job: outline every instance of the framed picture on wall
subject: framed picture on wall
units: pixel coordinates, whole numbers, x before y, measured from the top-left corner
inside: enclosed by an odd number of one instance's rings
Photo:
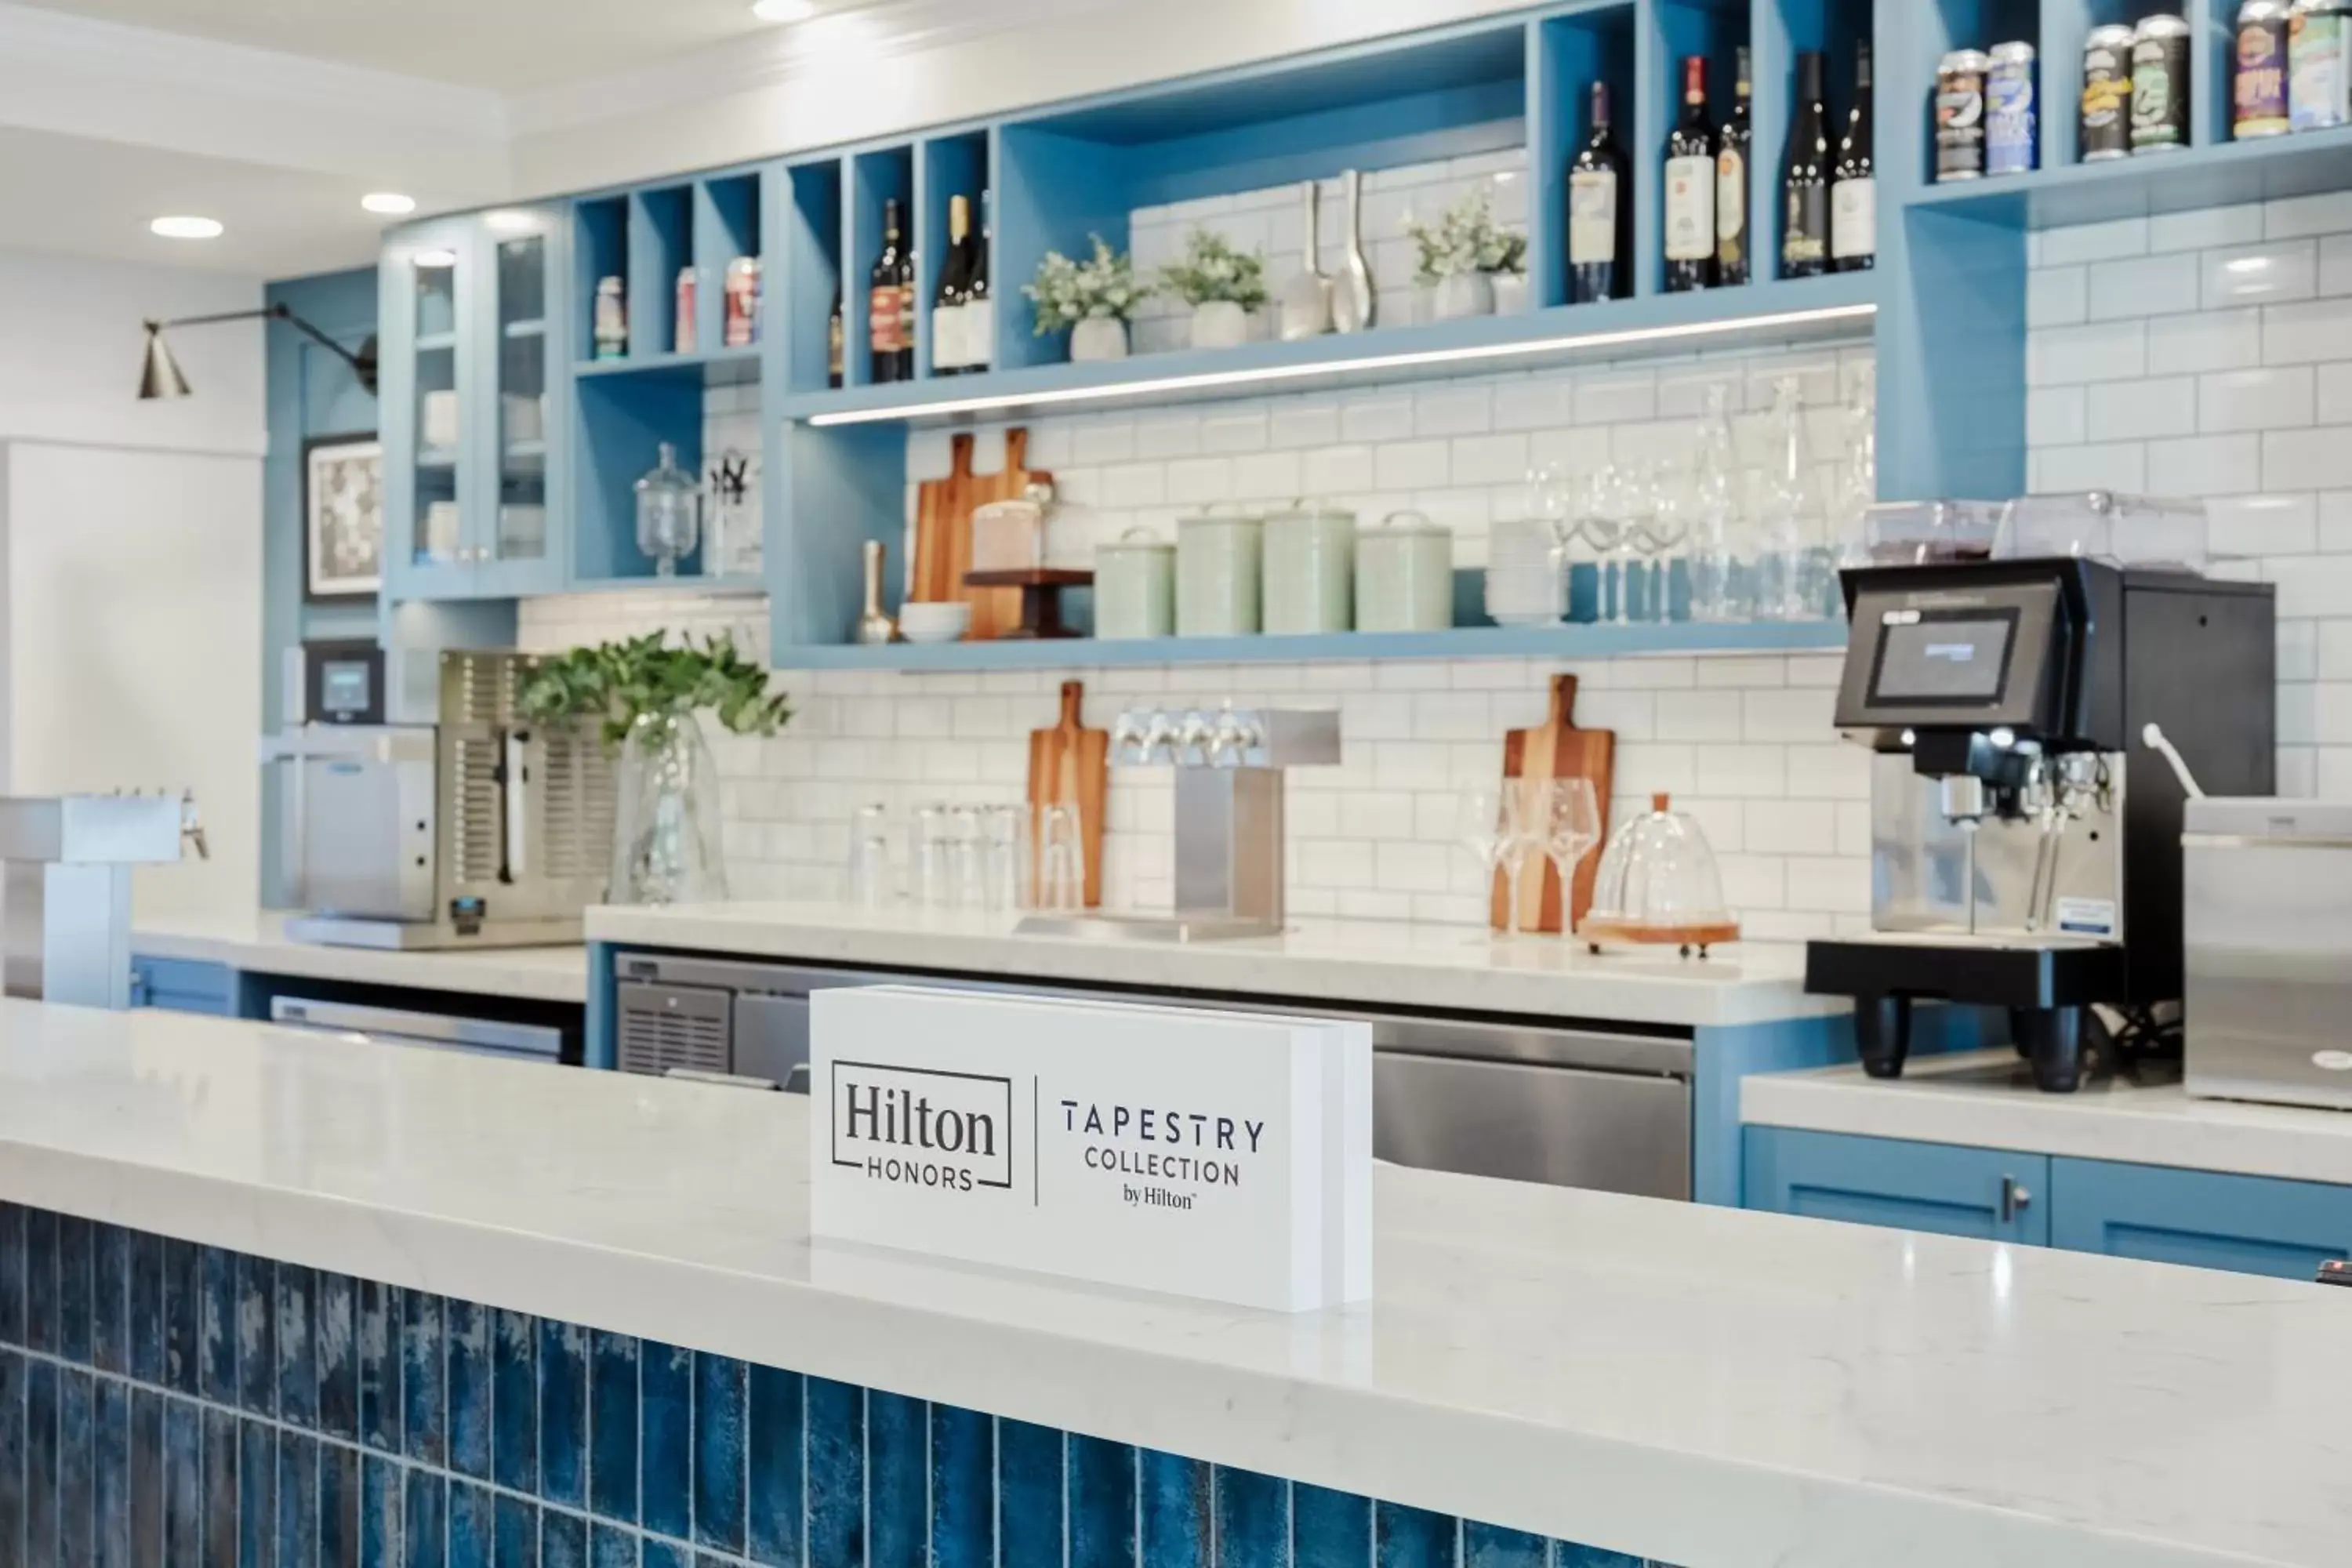
[[[383,449],[375,436],[318,437],[304,444],[305,595],[311,601],[373,597],[382,586],[384,541]]]

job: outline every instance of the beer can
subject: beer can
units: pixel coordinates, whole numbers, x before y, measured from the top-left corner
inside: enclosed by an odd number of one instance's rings
[[[724,310],[722,342],[729,348],[747,347],[757,342],[762,279],[761,258],[745,255],[730,259],[724,278]]]
[[[2191,89],[2189,62],[2190,27],[2177,15],[2154,15],[2141,20],[2136,30],[2133,55],[2130,141],[2134,155],[2172,152],[2188,147],[2189,140],[2189,102]]]
[[[2108,24],[2093,29],[2085,39],[2079,127],[2080,157],[2084,163],[2126,158],[2130,150],[2131,59],[2136,37],[2132,26]]]
[[[2027,42],[2016,41],[1997,44],[1990,52],[1986,93],[1986,173],[1990,175],[2021,174],[2035,168],[2037,118],[2034,46]]]
[[[679,353],[693,353],[697,348],[698,282],[696,269],[690,265],[680,268],[676,280],[674,297],[674,349]]]
[[[2352,7],[2343,0],[2294,0],[2289,18],[2289,89],[2291,126],[2296,132],[2333,128],[2352,121]]]
[[[2245,0],[2238,10],[2234,35],[2231,129],[2234,139],[2248,140],[2284,134],[2290,130],[2288,66],[2289,5],[2286,0]]]
[[[1978,50],[1956,50],[1944,56],[1938,65],[1935,107],[1937,181],[1941,182],[1977,179],[1984,174],[1986,164],[1986,93],[1990,58]]]

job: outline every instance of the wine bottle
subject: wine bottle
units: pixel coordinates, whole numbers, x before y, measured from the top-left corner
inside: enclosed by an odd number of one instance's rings
[[[844,385],[845,363],[845,330],[844,292],[838,283],[831,305],[828,327],[828,388],[838,390]]]
[[[980,199],[979,230],[971,242],[967,262],[967,297],[962,325],[966,372],[976,374],[992,368],[993,358],[995,305],[990,283],[991,216],[991,193],[983,187]]]
[[[929,343],[933,374],[943,375],[961,374],[967,367],[968,353],[964,341],[964,321],[969,295],[970,233],[969,199],[960,194],[950,198],[950,239],[934,297]]]
[[[869,276],[869,379],[876,384],[899,381],[902,346],[911,340],[911,326],[903,313],[902,281],[910,289],[911,267],[902,244],[901,208],[896,198],[885,202],[885,243]]]
[[[1579,304],[1624,297],[1631,292],[1632,208],[1628,159],[1613,135],[1610,89],[1605,82],[1594,82],[1590,89],[1591,129],[1587,141],[1571,160],[1570,174],[1569,247],[1570,300]]]
[[[1832,263],[1837,271],[1856,271],[1874,267],[1876,215],[1873,119],[1873,62],[1870,43],[1865,40],[1857,47],[1854,100],[1839,146],[1832,194],[1831,234]]]
[[[1709,288],[1715,272],[1715,162],[1706,110],[1706,62],[1703,57],[1690,56],[1683,60],[1683,107],[1666,143],[1664,222],[1665,288],[1670,292]]]
[[[1780,271],[1783,278],[1811,277],[1828,269],[1831,161],[1824,96],[1824,57],[1815,50],[1798,55],[1796,106],[1788,142],[1783,178],[1783,226]]]
[[[1744,285],[1749,281],[1751,240],[1749,163],[1753,134],[1751,112],[1752,87],[1749,47],[1743,45],[1738,47],[1734,108],[1720,132],[1717,156],[1716,219],[1717,280],[1718,286]]]

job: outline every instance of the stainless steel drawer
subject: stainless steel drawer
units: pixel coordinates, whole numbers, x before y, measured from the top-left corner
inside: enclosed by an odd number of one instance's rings
[[[1407,1166],[1685,1200],[1691,1190],[1690,1089],[1681,1079],[1381,1051],[1374,1058],[1375,1155]]]

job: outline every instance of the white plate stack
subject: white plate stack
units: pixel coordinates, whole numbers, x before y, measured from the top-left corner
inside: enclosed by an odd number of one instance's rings
[[[1485,583],[1485,609],[1491,619],[1502,626],[1555,625],[1566,616],[1567,583],[1563,557],[1549,520],[1535,518],[1496,521],[1491,528]]]

